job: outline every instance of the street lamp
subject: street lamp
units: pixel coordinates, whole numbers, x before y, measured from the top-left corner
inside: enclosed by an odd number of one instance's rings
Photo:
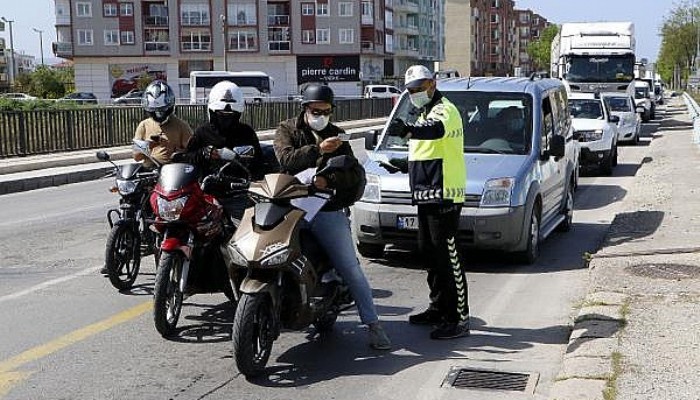
[[[42,67],[44,64],[43,42],[43,31],[36,28],[33,28],[33,31],[39,33],[40,41],[41,62]]]
[[[10,67],[10,85],[14,88],[15,76],[15,59],[13,41],[13,32],[12,25],[15,20],[9,20],[4,17],[0,17],[0,21],[1,20],[9,25],[10,39],[11,66]]]
[[[226,17],[224,14],[220,14],[219,18],[220,18],[222,25],[223,48],[224,70],[228,72],[228,59],[226,27]]]

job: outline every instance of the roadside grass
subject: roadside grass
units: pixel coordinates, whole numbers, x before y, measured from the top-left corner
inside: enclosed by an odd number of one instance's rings
[[[622,359],[623,357],[621,353],[616,351],[612,353],[611,358],[612,370],[612,374],[607,380],[606,387],[603,392],[603,396],[604,400],[616,400],[618,395],[617,388],[617,381],[619,377],[622,372]]]

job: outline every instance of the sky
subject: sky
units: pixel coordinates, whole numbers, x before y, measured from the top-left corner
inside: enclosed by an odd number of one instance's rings
[[[651,61],[656,60],[660,46],[659,29],[663,20],[678,3],[674,0],[515,0],[517,9],[531,9],[554,23],[596,21],[633,21],[635,25],[638,58],[646,58]],[[47,63],[52,59],[51,43],[56,41],[54,0],[0,0],[0,16],[13,21],[13,38],[15,50],[36,56],[37,64],[40,60],[40,43],[39,34],[33,31],[32,28],[43,30],[44,56]],[[0,33],[9,39],[8,33]]]
[[[659,52],[661,43],[660,30],[663,21],[678,4],[678,1],[670,0],[515,0],[515,6],[519,9],[530,9],[544,17],[549,21],[558,24],[567,22],[630,21],[635,24],[636,46],[637,59],[646,58],[651,62],[656,60]]]

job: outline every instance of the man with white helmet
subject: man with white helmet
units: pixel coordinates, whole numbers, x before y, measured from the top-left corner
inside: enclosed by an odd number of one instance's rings
[[[155,80],[148,85],[142,98],[142,107],[150,117],[140,122],[136,130],[134,140],[150,140],[151,153],[152,157],[162,164],[170,162],[171,156],[175,152],[184,150],[193,134],[189,125],[174,115],[175,99],[174,93],[168,84],[161,80]],[[143,162],[147,167],[154,167],[153,163],[141,153],[134,152],[134,160]]]
[[[264,173],[264,160],[258,137],[254,129],[249,125],[240,120],[245,109],[245,105],[242,91],[237,85],[229,81],[222,81],[213,86],[208,98],[208,122],[198,127],[195,132],[187,147],[187,152],[183,160],[198,167],[203,177],[216,171],[223,164],[219,159],[217,149],[225,147],[231,149],[240,146],[253,146],[254,152],[253,159],[247,164],[253,179],[261,179]],[[241,219],[245,206],[245,198],[218,198],[231,218]]]

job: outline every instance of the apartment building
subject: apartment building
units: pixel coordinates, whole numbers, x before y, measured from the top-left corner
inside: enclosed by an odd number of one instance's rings
[[[530,10],[516,10],[514,0],[447,0],[445,8],[446,22],[445,35],[447,43],[445,61],[441,63],[441,69],[456,69],[464,76],[512,76],[517,73],[524,75],[532,72],[533,67],[526,50],[529,43],[538,39],[541,32],[548,24],[547,20]]]
[[[327,81],[339,95],[359,96],[364,84],[392,80],[403,73],[405,66],[418,62],[430,63],[442,57],[440,24],[444,0],[55,0],[57,39],[54,48],[55,55],[74,60],[77,90],[94,92],[100,99],[115,97],[135,86],[135,77],[144,73],[167,80],[181,98],[186,98],[189,90],[189,72],[197,70],[264,71],[274,79],[272,96],[285,97],[299,91],[299,86],[311,81]]]

